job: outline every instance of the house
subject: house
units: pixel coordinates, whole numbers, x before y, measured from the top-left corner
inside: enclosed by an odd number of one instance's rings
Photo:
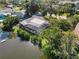
[[[21,4],[27,0],[13,0],[11,1],[15,4]]]
[[[9,3],[13,1],[14,0],[0,0],[1,3]]]
[[[20,23],[20,27],[23,28],[28,31],[37,35],[41,33],[43,29],[47,28],[49,24],[48,20],[47,22],[43,17],[36,16],[32,16],[32,17],[21,22]]]
[[[67,19],[67,16],[61,16],[57,15],[57,19],[63,19],[63,20]]]
[[[12,4],[8,4],[4,7],[9,8],[11,8],[12,10],[13,6]]]
[[[6,9],[2,10],[3,12],[8,13],[13,13],[13,10],[10,8],[4,8]]]
[[[25,0],[0,0],[0,2],[6,3],[10,3],[11,2],[15,4],[23,4],[21,3],[27,1]]]
[[[6,3],[8,1],[6,0],[0,0],[0,3]]]
[[[75,5],[78,10],[79,8],[79,1],[74,2]]]
[[[66,4],[71,4],[75,6],[75,9],[72,11],[70,11],[74,14],[78,12],[79,6],[79,1],[60,1],[59,4],[60,5],[62,6]]]
[[[7,15],[11,15],[13,12],[14,11],[10,8],[5,8],[5,9],[0,11],[0,14],[2,14],[6,16]]]
[[[11,14],[16,15],[20,18],[24,18],[25,12],[26,11],[21,11],[23,10],[19,11],[13,11],[15,12]]]
[[[63,5],[67,3],[74,4],[74,2],[70,1],[59,1],[59,5]]]
[[[73,4],[77,7],[75,8],[79,8],[79,1],[61,1],[60,0],[59,5],[63,5],[67,3],[72,4]]]

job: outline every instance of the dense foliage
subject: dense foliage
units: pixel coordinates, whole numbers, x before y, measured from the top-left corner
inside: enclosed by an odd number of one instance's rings
[[[39,5],[33,0],[32,1],[28,2],[30,1],[26,1],[25,7],[26,11],[26,15],[29,17],[30,17],[38,11],[39,7]]]
[[[59,14],[66,13],[70,13],[72,15],[76,13],[76,6],[73,4],[67,3],[63,5],[61,5],[59,6],[60,10],[59,8]]]
[[[30,36],[29,33],[24,30],[20,29],[19,28],[18,33],[17,31],[19,38],[20,36],[22,40],[28,40],[26,41],[30,40]]]
[[[19,28],[18,33],[18,37],[19,35],[22,39],[23,40],[30,41],[34,44],[39,46],[39,47],[44,53],[44,54],[48,56],[48,59],[67,59],[78,58],[77,49],[76,51],[77,46],[75,45],[75,41],[77,41],[77,37],[72,33],[72,30],[73,26],[71,26],[75,23],[72,23],[75,22],[79,19],[74,20],[72,19],[74,21],[72,22],[70,19],[69,17],[69,20],[59,20],[55,18],[52,18],[52,16],[50,20],[50,17],[45,17],[45,19],[46,19],[50,22],[50,26],[46,29],[39,35],[38,36],[30,33],[26,31],[23,29]],[[78,17],[76,16],[75,16],[73,17]]]
[[[79,21],[79,15],[74,15],[75,13],[75,6],[73,4],[69,4],[61,5],[57,7],[54,7],[58,1],[59,0],[54,1],[56,0],[52,0],[48,1],[48,0],[44,2],[39,1],[41,2],[39,2],[35,0],[31,0],[33,1],[28,2],[30,1],[26,1],[25,7],[26,11],[26,15],[28,15],[30,17],[37,12],[39,12],[40,11],[46,20],[49,21],[49,27],[47,29],[43,30],[43,32],[41,34],[37,35],[32,34],[21,28],[20,27],[16,30],[16,29],[15,27],[14,31],[15,29],[17,33],[17,34],[22,40],[31,41],[33,44],[38,45],[41,50],[42,51],[43,51],[46,56],[47,54],[48,59],[74,59],[72,58],[77,59],[79,58],[78,54],[79,54],[77,49],[76,49],[77,47],[75,43],[76,42],[78,41],[77,37],[73,34],[73,31],[76,25]],[[7,16],[5,21],[4,19],[3,26],[4,24],[3,30],[9,31],[12,30],[13,26],[17,24],[19,21],[18,17],[14,17],[8,16]],[[54,17],[52,17],[52,14],[59,15],[65,14],[63,13],[70,14],[68,18],[66,19],[58,19]],[[47,15],[48,12],[50,15],[51,16],[44,16]]]
[[[3,29],[5,31],[11,31],[13,26],[19,23],[19,18],[16,16],[6,16],[4,21],[3,22],[3,26],[4,24]]]

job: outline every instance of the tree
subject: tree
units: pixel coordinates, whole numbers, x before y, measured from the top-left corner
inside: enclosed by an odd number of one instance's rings
[[[74,4],[69,3],[65,3],[67,4],[61,5],[59,7],[59,12],[60,14],[65,13],[70,13],[72,15],[76,13],[75,11],[75,7],[76,8]]]
[[[74,47],[72,47],[76,44],[74,42],[76,38],[76,37],[73,33],[69,31],[68,33],[67,31],[63,37],[64,41],[65,40],[64,44],[65,42],[65,47],[68,54],[68,58],[71,59],[76,59],[77,52],[76,51]]]
[[[74,30],[75,26],[79,23],[79,16],[77,15],[75,15],[70,18],[71,25],[72,24]]]
[[[26,14],[29,18],[30,17],[38,11],[39,7],[36,1],[37,0],[32,0],[32,1],[26,4]]]
[[[17,32],[18,36],[20,37],[22,41],[24,40],[25,41],[29,41],[30,39],[30,34],[26,31],[20,28],[19,29]]]
[[[76,51],[74,47],[75,45],[74,40],[76,39],[75,35],[71,32],[70,31],[68,32],[63,32],[62,30],[57,27],[52,27],[54,28],[51,27],[45,30],[44,31],[41,35],[42,36],[38,36],[42,38],[40,38],[41,44],[41,48],[42,50],[45,54],[46,55],[48,56],[48,59],[70,59],[74,58],[75,59],[77,54]]]
[[[58,0],[49,0],[48,3],[48,12],[50,15],[51,17],[52,14],[56,14],[57,13],[57,9],[56,8],[58,7],[53,6],[57,4]]]
[[[19,18],[16,16],[6,16],[4,21],[3,22],[4,27],[3,28],[4,31],[11,31],[14,25],[18,24],[19,22]]]
[[[31,42],[34,44],[38,44],[38,37],[36,35],[32,35],[30,38]]]
[[[72,24],[67,20],[60,20],[58,23],[58,27],[64,31],[66,31],[71,30],[72,26]]]
[[[43,34],[41,34],[42,38],[43,39],[47,39],[48,43],[43,47],[42,48],[45,53],[49,58],[50,59],[60,58],[59,57],[59,55],[58,55],[60,52],[61,41],[62,33],[60,29],[56,27],[57,28],[52,28],[45,30]]]

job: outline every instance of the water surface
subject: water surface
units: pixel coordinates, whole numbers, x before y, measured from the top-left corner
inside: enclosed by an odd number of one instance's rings
[[[33,45],[29,42],[22,42],[18,39],[10,39],[5,42],[1,44],[0,45],[0,59],[39,59],[42,54],[39,49],[39,48]]]

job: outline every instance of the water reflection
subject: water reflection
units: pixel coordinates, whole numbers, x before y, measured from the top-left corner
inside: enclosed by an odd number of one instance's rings
[[[8,37],[10,33],[8,32],[3,32],[1,28],[0,31],[0,41],[6,39],[8,39],[9,40],[4,41],[6,42],[0,43],[0,59],[40,59],[40,56],[43,55],[43,54],[38,47],[39,46],[34,46],[31,42],[27,41],[23,41],[18,37],[14,38],[16,39],[9,39],[8,38]],[[41,59],[42,59],[42,58],[41,57]]]
[[[1,44],[0,45],[0,59],[39,59],[42,54],[42,52],[40,52],[39,48],[33,45],[32,43],[28,42],[22,42],[18,39],[20,38],[15,38],[17,39],[10,39],[5,42]]]

